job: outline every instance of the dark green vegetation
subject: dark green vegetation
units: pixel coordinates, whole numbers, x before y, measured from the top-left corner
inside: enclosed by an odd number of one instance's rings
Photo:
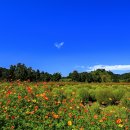
[[[13,81],[17,80],[24,81],[30,80],[28,81],[38,81],[36,82],[43,81],[68,81],[85,82],[90,83],[94,82],[96,83],[113,82],[130,82],[130,73],[126,73],[121,75],[112,73],[111,71],[107,71],[104,69],[99,69],[95,71],[89,72],[91,73],[86,72],[78,73],[77,71],[73,71],[73,72],[68,75],[70,76],[65,77],[61,77],[63,76],[59,73],[58,72],[53,74],[49,74],[48,72],[40,72],[40,70],[35,70],[30,67],[27,67],[23,64],[19,63],[16,65],[11,65],[9,69],[4,68],[0,67],[0,80],[3,81],[3,80],[8,81]]]
[[[67,83],[63,82],[51,82],[47,83],[43,82],[34,83],[22,82],[18,81],[16,82],[12,82],[8,83],[6,82],[0,83],[0,130],[10,130],[14,129],[21,130],[129,130],[130,128],[130,84],[123,85],[117,84],[112,85],[100,84],[73,83],[71,82]]]
[[[24,81],[28,81],[26,80],[33,81],[48,81],[46,82],[51,81],[59,81],[61,78],[61,74],[59,73],[54,73],[53,75],[48,73],[49,72],[41,72],[38,70],[33,70],[31,67],[27,67],[23,64],[19,63],[16,65],[11,65],[9,69],[4,68],[0,68],[0,80],[13,81],[17,80]]]

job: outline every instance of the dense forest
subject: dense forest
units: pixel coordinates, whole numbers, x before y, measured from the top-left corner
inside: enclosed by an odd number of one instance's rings
[[[47,82],[52,81],[66,81],[85,82],[90,83],[94,82],[98,83],[107,82],[130,82],[130,73],[120,74],[114,74],[114,73],[110,71],[106,71],[105,69],[98,69],[94,71],[88,72],[82,72],[80,73],[77,71],[76,70],[70,73],[69,74],[67,77],[62,77],[61,73],[57,72],[58,73],[51,74],[47,72],[32,69],[32,67],[28,67],[24,64],[19,63],[16,65],[11,65],[9,69],[0,67],[0,81],[13,81],[18,80],[23,81],[27,81],[27,80],[32,82],[45,81]]]

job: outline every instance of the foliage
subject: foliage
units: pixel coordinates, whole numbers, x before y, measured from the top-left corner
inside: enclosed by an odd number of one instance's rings
[[[51,74],[47,72],[32,69],[32,67],[28,67],[24,64],[19,63],[16,65],[11,65],[9,69],[4,68],[0,67],[0,81],[14,81],[18,80],[23,81],[27,81],[27,80],[32,82],[47,81],[45,82],[53,81],[60,82],[58,81],[69,82],[73,81],[75,82],[79,82],[94,83],[98,83],[115,82],[130,82],[130,73],[126,73],[121,75],[115,74],[109,71],[107,71],[104,69],[98,69],[94,71],[90,72],[83,72],[79,73],[78,71],[74,70],[73,72],[69,73],[69,76],[63,77],[62,77],[61,73],[57,72],[53,74]]]
[[[40,72],[40,70],[36,70],[36,71],[34,70],[30,67],[26,67],[25,64],[18,63],[17,65],[12,65],[11,64],[10,69],[0,68],[0,80],[13,81],[17,80],[24,81],[28,81],[26,80],[33,81],[48,81],[46,82],[51,81],[58,81],[62,78],[60,73],[55,73],[52,75],[47,72]]]
[[[126,107],[130,108],[130,92],[127,92],[124,96],[121,101],[122,101],[122,104]]]
[[[89,92],[88,88],[80,88],[78,94],[79,94],[79,98],[84,105],[87,103],[88,103],[89,99]]]
[[[130,130],[129,118],[130,112],[130,107],[128,103],[129,97],[129,93],[122,97],[123,96],[115,97],[118,96],[117,94],[113,97],[117,99],[122,103],[118,104],[111,105],[111,102],[106,102],[110,105],[106,106],[98,103],[97,100],[100,100],[101,96],[103,102],[108,101],[107,98],[113,96],[113,93],[120,88],[122,88],[125,94],[129,89],[130,91],[129,85],[120,85],[116,87],[112,85],[90,84],[91,85],[86,84],[64,83],[51,83],[41,82],[33,83],[17,81],[18,82],[1,82],[0,85],[0,130],[10,130],[14,129],[23,130],[42,130],[73,130],[71,129],[78,130],[84,130],[88,129],[93,130],[110,130],[114,129],[121,130]],[[85,100],[93,96],[93,91],[95,95],[96,94],[95,98],[95,102],[90,103],[86,101],[85,105],[81,100]]]
[[[113,103],[113,100],[114,96],[112,91],[111,88],[106,88],[102,89],[98,89],[96,92],[96,98],[99,103],[105,105],[109,105]]]

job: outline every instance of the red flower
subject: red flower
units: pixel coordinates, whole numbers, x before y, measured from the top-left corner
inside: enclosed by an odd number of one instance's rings
[[[13,119],[15,119],[15,116],[10,117]]]
[[[13,93],[9,90],[8,90],[6,94],[7,97],[9,95]]]
[[[18,99],[21,99],[21,97],[22,96],[18,95]]]
[[[14,129],[15,127],[16,126],[11,126],[11,129]]]
[[[7,94],[11,94],[12,93],[9,89],[7,93]]]
[[[30,87],[27,88],[28,93],[32,93],[32,88]]]

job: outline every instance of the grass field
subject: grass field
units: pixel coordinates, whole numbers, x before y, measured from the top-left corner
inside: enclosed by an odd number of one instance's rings
[[[37,83],[33,83],[23,82],[18,81],[13,83],[1,82],[0,85],[0,130],[10,130],[14,129],[21,130],[116,130],[130,130],[130,84],[124,83],[126,84],[96,84],[74,83],[66,83],[62,82],[56,83],[52,82],[48,83],[44,82]]]

